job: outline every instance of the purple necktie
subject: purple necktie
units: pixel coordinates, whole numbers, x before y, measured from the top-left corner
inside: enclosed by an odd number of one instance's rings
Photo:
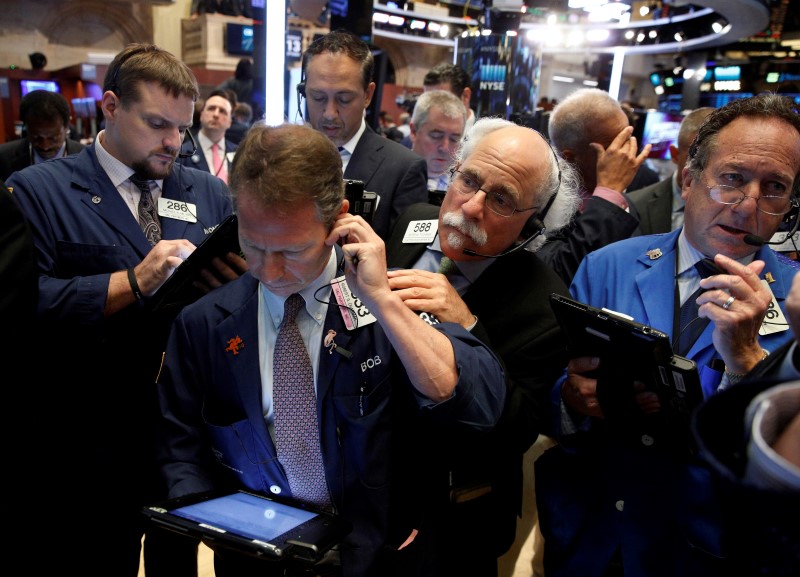
[[[296,322],[296,316],[306,303],[299,294],[292,294],[285,302],[284,316],[276,340],[273,359],[273,400],[275,439],[278,458],[287,476],[293,498],[324,508],[330,507],[330,500],[326,483],[320,443],[312,367],[308,353]]]

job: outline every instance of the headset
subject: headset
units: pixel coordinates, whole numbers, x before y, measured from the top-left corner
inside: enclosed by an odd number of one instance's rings
[[[779,227],[777,232],[782,232],[787,231],[783,239],[779,241],[769,241],[757,235],[749,234],[745,235],[743,240],[747,244],[752,246],[773,245],[779,245],[783,244],[793,237],[800,225],[800,202],[796,197],[792,197],[791,202],[791,208],[789,212],[785,214]]]
[[[189,158],[195,155],[197,151],[197,144],[191,131],[191,129],[186,129],[186,135],[180,149],[182,150],[188,139],[192,147],[189,152],[183,152],[179,151],[178,158]]]
[[[301,78],[296,87],[297,95],[297,112],[301,119],[305,120],[305,116],[302,109],[303,108],[302,103],[306,96],[306,78],[305,74],[306,68],[306,56],[304,55],[301,62]]]

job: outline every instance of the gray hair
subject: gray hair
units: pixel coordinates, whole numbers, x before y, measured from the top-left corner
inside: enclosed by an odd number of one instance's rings
[[[550,173],[543,180],[535,196],[538,205],[545,206],[553,196],[553,201],[543,220],[548,233],[557,231],[570,223],[577,211],[582,201],[579,175],[572,165],[560,157],[547,140],[535,130],[529,129],[540,135],[553,152]],[[496,117],[481,117],[468,131],[455,155],[454,166],[460,164],[471,155],[484,137],[500,129],[521,126],[507,120]],[[543,234],[531,242],[525,249],[535,253],[547,240]]]
[[[435,90],[422,93],[418,98],[415,104],[411,121],[414,125],[416,130],[421,129],[427,122],[430,112],[433,107],[438,107],[439,109],[446,118],[453,119],[461,118],[462,122],[466,122],[466,110],[461,100],[451,92],[444,90]]]

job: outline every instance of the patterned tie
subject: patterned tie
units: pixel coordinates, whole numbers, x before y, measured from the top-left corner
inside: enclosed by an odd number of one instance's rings
[[[286,300],[283,320],[280,326],[275,346],[273,361],[273,399],[275,436],[278,458],[285,471],[294,498],[327,509],[330,503],[325,477],[319,436],[312,366],[308,353],[296,322],[296,316],[305,305],[304,299],[298,294],[293,294]]]
[[[675,353],[681,356],[685,356],[689,351],[694,343],[703,331],[709,322],[709,318],[698,318],[699,307],[695,300],[706,290],[699,286],[689,297],[680,308],[680,318],[679,333],[675,349]],[[700,279],[720,273],[720,271],[713,262],[708,259],[703,259],[694,264],[694,266]]]
[[[448,257],[443,255],[440,261],[439,266],[438,272],[445,275],[453,274],[458,272],[457,266],[453,260]]]
[[[228,175],[225,161],[223,157],[220,153],[220,147],[219,143],[213,143],[211,148],[212,152],[212,160],[214,167],[214,174],[227,184],[228,180]]]
[[[131,175],[130,180],[141,192],[140,199],[138,205],[138,214],[140,226],[151,245],[154,245],[161,240],[161,229],[159,219],[153,201],[150,189],[150,181],[137,178]]]

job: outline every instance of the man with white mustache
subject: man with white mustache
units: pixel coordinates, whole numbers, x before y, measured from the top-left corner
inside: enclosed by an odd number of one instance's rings
[[[447,552],[442,575],[497,575],[497,560],[512,544],[521,506],[523,453],[536,441],[540,431],[549,431],[548,394],[566,352],[566,342],[549,305],[549,293],[567,294],[567,287],[555,272],[534,253],[544,240],[542,228],[557,230],[569,222],[581,201],[575,170],[558,159],[546,140],[537,132],[498,118],[482,118],[468,131],[456,154],[450,180],[441,208],[430,204],[414,204],[400,216],[386,245],[389,268],[389,284],[410,308],[442,322],[459,323],[488,345],[504,362],[510,382],[504,414],[493,432],[475,436],[458,444],[467,450],[457,451],[445,436],[437,437],[444,448],[441,458],[450,460],[451,494],[440,505],[443,542],[438,550]]]

